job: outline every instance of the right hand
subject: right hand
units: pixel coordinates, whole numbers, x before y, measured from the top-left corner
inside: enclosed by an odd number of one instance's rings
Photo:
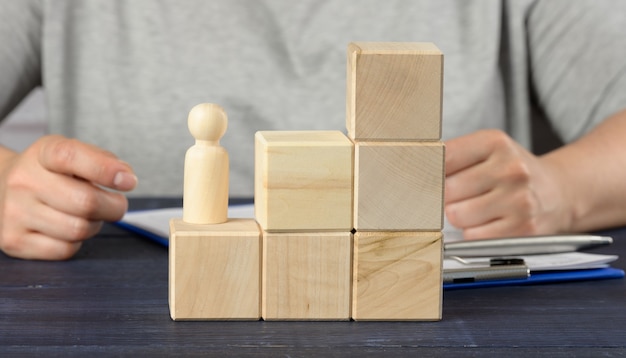
[[[560,181],[561,175],[555,166],[530,153],[504,132],[492,129],[479,131],[446,141],[446,159],[445,208],[447,218],[452,225],[463,230],[464,239],[479,239],[499,237],[554,234],[568,231],[569,217],[568,209],[572,199],[564,193],[568,183]]]
[[[4,159],[0,166],[0,249],[10,256],[26,259],[63,260],[72,257],[79,249],[83,241],[95,235],[101,228],[103,221],[115,221],[120,219],[127,210],[127,200],[123,194],[107,190],[126,191],[132,190],[137,185],[137,179],[130,166],[111,153],[80,141],[59,136],[44,136],[20,154],[12,153],[5,149]]]

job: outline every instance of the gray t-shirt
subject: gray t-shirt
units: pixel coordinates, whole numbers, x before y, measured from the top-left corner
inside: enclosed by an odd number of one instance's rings
[[[575,140],[611,114],[626,107],[626,21],[626,1],[567,1],[487,0],[483,1],[379,0],[273,0],[258,1],[232,0],[111,1],[107,0],[0,0],[0,116],[4,116],[33,88],[42,84],[46,93],[50,130],[107,148],[134,166],[141,181],[135,195],[182,195],[183,154],[193,141],[186,124],[187,111],[198,102],[213,102],[224,106],[229,116],[229,128],[221,143],[231,154],[231,196],[253,195],[253,134],[258,130],[345,129],[346,47],[351,41],[403,41],[434,42],[444,53],[443,139],[447,139],[483,128],[498,128],[506,131],[527,148],[530,142],[531,107],[538,107],[565,142]]]

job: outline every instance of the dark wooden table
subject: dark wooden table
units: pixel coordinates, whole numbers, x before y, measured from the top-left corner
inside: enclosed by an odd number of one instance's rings
[[[444,292],[443,321],[437,322],[176,322],[170,321],[167,300],[168,272],[168,256],[165,248],[109,224],[98,237],[88,241],[74,259],[64,262],[43,262],[16,260],[0,254],[0,356],[26,355],[47,356],[87,356],[93,354],[123,356],[225,355],[318,356],[453,356],[466,355],[506,357],[548,355],[552,357],[591,356],[626,356],[626,283],[624,279],[515,287],[507,287],[450,291]],[[613,266],[626,269],[626,229],[610,230],[616,241],[613,246],[595,251],[622,255]],[[132,202],[134,207],[156,207],[178,201],[141,200]]]

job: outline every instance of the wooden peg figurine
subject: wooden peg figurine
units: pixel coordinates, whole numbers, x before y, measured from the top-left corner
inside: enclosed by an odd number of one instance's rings
[[[227,129],[227,116],[223,108],[218,105],[205,103],[194,106],[189,113],[188,120],[188,127],[192,135],[196,139],[195,145],[189,148],[185,157],[184,172],[183,221],[193,224],[215,224],[227,222],[229,171],[229,160],[227,151],[218,143]]]

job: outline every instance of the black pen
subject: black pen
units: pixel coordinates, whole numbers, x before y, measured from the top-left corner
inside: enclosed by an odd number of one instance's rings
[[[593,235],[553,235],[550,236],[516,237],[492,239],[472,240],[444,243],[444,256],[473,257],[545,254],[572,252],[610,244],[613,242],[613,237]]]
[[[526,279],[530,276],[530,270],[525,264],[516,264],[514,265],[500,265],[485,267],[472,267],[457,269],[447,269],[443,270],[443,283],[464,283],[484,281]]]

